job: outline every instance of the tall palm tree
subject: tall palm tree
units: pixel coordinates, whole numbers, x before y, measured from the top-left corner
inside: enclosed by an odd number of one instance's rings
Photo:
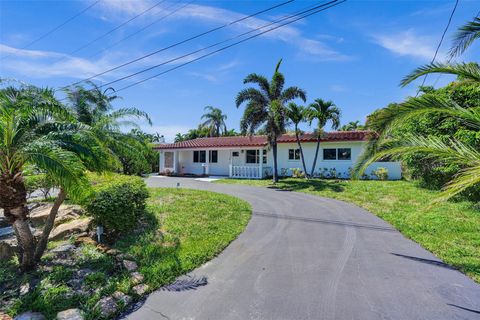
[[[365,126],[360,124],[360,121],[356,120],[358,121],[351,121],[345,125],[344,125],[338,130],[343,131],[347,131],[364,130],[365,128]]]
[[[81,160],[93,157],[88,163],[96,163],[98,159],[93,159],[97,153],[95,140],[88,139],[88,135],[83,136],[84,128],[74,124],[68,110],[55,99],[53,91],[48,89],[41,89],[25,85],[18,88],[13,86],[0,89],[0,207],[4,209],[5,218],[11,223],[17,238],[19,247],[18,256],[20,267],[22,271],[33,269],[43,254],[59,207],[65,198],[67,193],[74,194],[79,194],[88,189],[88,183],[84,177],[85,163]],[[47,219],[43,232],[38,238],[34,237],[30,229],[28,221],[27,195],[23,175],[23,171],[26,165],[32,165],[48,174],[55,184],[60,187],[60,192]]]
[[[306,121],[306,109],[302,106],[296,104],[291,101],[287,106],[287,117],[291,120],[294,125],[295,134],[298,147],[300,151],[302,163],[306,179],[308,179],[309,175],[306,167],[303,150],[300,140],[299,135],[302,133],[299,129],[299,123]]]
[[[223,114],[221,109],[210,106],[207,106],[203,109],[207,112],[200,117],[206,121],[202,123],[202,126],[208,127],[210,131],[210,137],[219,137],[223,133],[224,135],[227,131],[227,128],[225,122],[227,115]]]
[[[309,105],[307,111],[307,117],[311,125],[313,121],[317,120],[317,141],[315,154],[310,176],[313,176],[315,170],[320,144],[321,137],[323,133],[325,127],[330,120],[331,124],[331,128],[335,130],[339,128],[340,122],[340,118],[341,112],[339,108],[331,101],[327,101],[320,99],[315,99],[314,102]]]
[[[146,120],[151,126],[151,121],[147,113],[136,108],[122,108],[114,110],[112,102],[120,98],[115,93],[114,88],[108,88],[103,90],[92,82],[88,82],[91,88],[87,89],[81,86],[70,87],[65,89],[69,103],[69,107],[79,122],[89,126],[92,132],[103,142],[103,146],[110,152],[110,159],[115,159],[116,164],[112,162],[112,166],[121,166],[124,173],[129,173],[126,164],[125,159],[138,159],[146,164],[148,162],[144,155],[148,153],[150,147],[135,135],[123,133],[122,128],[129,126],[129,127],[138,128],[138,124],[131,119]]]
[[[236,101],[237,108],[246,103],[245,109],[240,126],[243,133],[254,134],[256,130],[263,126],[266,133],[269,144],[272,148],[273,160],[273,183],[278,182],[277,147],[277,140],[280,135],[284,133],[287,120],[285,104],[290,101],[299,98],[305,102],[306,100],[306,94],[304,90],[294,86],[284,89],[285,79],[283,75],[279,70],[282,60],[280,59],[276,66],[274,73],[270,81],[264,76],[253,73],[248,75],[244,80],[244,84],[251,83],[258,85],[258,88],[251,87],[242,90],[237,94]]]

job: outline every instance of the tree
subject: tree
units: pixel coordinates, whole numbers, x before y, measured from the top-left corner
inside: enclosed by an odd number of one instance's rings
[[[396,105],[392,105],[378,112],[373,119],[372,124],[379,134],[372,138],[366,151],[356,164],[354,171],[356,176],[360,174],[373,162],[381,159],[392,158],[402,159],[412,154],[421,154],[432,160],[458,166],[459,169],[450,181],[445,185],[441,194],[437,201],[446,200],[476,188],[480,185],[480,153],[477,146],[463,142],[451,135],[445,139],[437,136],[417,134],[413,133],[399,140],[390,134],[394,128],[403,126],[407,121],[420,117],[438,116],[447,121],[455,120],[465,128],[480,136],[480,110],[478,104],[470,107],[458,104],[454,99],[429,94],[425,94],[417,98],[410,99],[403,103]],[[480,69],[478,63],[432,63],[416,69],[402,80],[401,85],[405,86],[421,76],[432,73],[443,73],[456,75],[459,82],[466,82],[480,84]],[[452,53],[456,54],[464,51],[478,36],[478,18],[475,18],[475,23],[469,31],[462,27],[457,34],[457,40],[454,44]]]
[[[339,108],[331,101],[325,101],[321,99],[315,99],[314,103],[312,103],[308,106],[307,113],[307,117],[311,125],[313,121],[317,121],[317,141],[316,150],[312,167],[310,176],[313,176],[315,170],[320,144],[321,137],[323,133],[325,125],[330,121],[332,129],[336,130],[340,124],[340,117],[341,113]]]
[[[70,87],[66,89],[67,98],[69,102],[69,107],[79,122],[89,126],[91,130],[99,139],[110,153],[115,162],[111,164],[112,168],[120,167],[124,174],[139,174],[144,172],[145,168],[149,168],[149,163],[146,156],[150,151],[150,146],[136,136],[122,132],[121,128],[128,127],[138,128],[138,124],[132,119],[139,119],[144,120],[151,125],[151,121],[148,114],[136,108],[122,108],[114,110],[112,102],[120,98],[116,95],[113,88],[108,88],[102,91],[98,86],[91,82],[89,82],[91,88],[87,89],[81,86]],[[128,166],[133,162],[141,165],[137,166]]]
[[[285,79],[283,75],[279,70],[282,60],[280,59],[276,66],[274,73],[270,81],[264,76],[253,73],[248,75],[244,80],[244,84],[252,83],[258,85],[258,88],[251,87],[242,90],[237,94],[236,101],[237,108],[246,103],[245,109],[240,126],[243,133],[254,134],[256,130],[263,126],[267,136],[268,142],[272,149],[273,159],[273,183],[278,182],[277,149],[277,140],[279,136],[285,132],[286,122],[287,118],[285,104],[290,101],[299,98],[305,102],[306,100],[306,94],[304,90],[294,86],[284,89]]]
[[[13,227],[19,245],[18,258],[21,270],[26,271],[33,269],[42,256],[47,244],[49,235],[53,227],[58,209],[68,194],[79,195],[90,187],[84,176],[86,165],[102,164],[101,158],[97,158],[100,149],[96,142],[84,127],[73,123],[74,119],[69,113],[54,97],[54,92],[49,89],[42,89],[31,86],[23,85],[19,87],[9,86],[0,90],[0,207],[4,209],[5,218]],[[34,237],[29,226],[26,188],[23,176],[23,170],[28,166],[33,166],[46,173],[55,184],[60,187],[60,191],[46,221],[42,234],[38,237]]]
[[[360,124],[360,121],[356,120],[358,121],[352,121],[347,124],[342,126],[339,130],[342,131],[349,131],[364,130],[365,128],[365,126]]]
[[[297,143],[300,151],[302,163],[306,179],[308,179],[309,175],[306,167],[303,150],[300,140],[299,135],[302,133],[299,129],[299,123],[306,121],[306,111],[304,107],[296,104],[291,101],[287,106],[287,117],[291,120],[294,125],[294,129]]]
[[[207,112],[202,115],[201,119],[205,119],[201,126],[209,128],[209,135],[212,137],[218,137],[227,132],[227,128],[225,122],[227,115],[223,114],[221,109],[210,106],[207,106],[203,109]]]

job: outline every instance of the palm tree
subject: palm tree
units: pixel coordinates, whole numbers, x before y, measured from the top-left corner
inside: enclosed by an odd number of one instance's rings
[[[417,135],[410,135],[399,140],[391,137],[390,133],[394,127],[398,127],[410,120],[422,115],[439,115],[449,118],[457,119],[466,129],[480,131],[480,111],[479,107],[464,108],[453,101],[449,99],[427,95],[423,95],[398,105],[394,104],[380,110],[370,122],[369,126],[379,134],[372,137],[366,150],[355,165],[354,174],[358,177],[371,163],[382,159],[395,158],[400,159],[411,154],[422,154],[433,159],[443,161],[447,163],[459,165],[462,169],[456,174],[452,180],[445,185],[442,192],[437,201],[444,201],[480,184],[480,152],[474,147],[463,143],[454,138],[444,141],[437,137],[425,137]],[[432,73],[436,73],[456,75],[458,80],[480,83],[480,66],[476,63],[432,63],[418,68],[408,75],[401,81],[401,85],[405,86],[421,76]],[[474,41],[480,37],[480,20],[476,17],[473,21],[460,28],[456,35],[451,52],[452,56],[463,53]]]
[[[311,125],[313,121],[317,120],[317,141],[316,150],[312,167],[310,176],[313,176],[315,170],[320,144],[321,137],[324,130],[324,128],[329,121],[331,122],[331,128],[335,130],[339,127],[340,123],[340,117],[341,113],[339,108],[331,101],[325,101],[321,99],[315,99],[314,103],[312,103],[308,106],[307,113],[307,117]]]
[[[347,124],[342,126],[339,130],[342,131],[347,131],[364,130],[365,128],[365,126],[361,125],[359,120],[356,121],[352,121]]]
[[[274,73],[270,81],[264,76],[253,73],[248,75],[244,80],[244,84],[250,83],[257,84],[258,88],[251,87],[242,90],[237,94],[236,101],[237,108],[246,102],[246,107],[240,125],[242,132],[252,135],[262,126],[266,133],[269,144],[272,148],[273,158],[273,183],[278,182],[277,149],[277,140],[280,135],[284,133],[287,120],[285,104],[290,101],[299,98],[306,102],[306,94],[304,90],[294,86],[284,89],[285,79],[283,75],[279,70],[282,60],[280,59],[276,66]]]
[[[287,106],[287,117],[291,120],[294,125],[295,134],[298,147],[300,151],[302,163],[306,179],[308,179],[309,175],[306,167],[303,150],[300,140],[299,136],[301,133],[299,129],[299,123],[306,121],[306,111],[304,107],[296,104],[291,101]]]
[[[89,81],[90,89],[86,89],[81,86],[70,87],[66,89],[67,98],[69,102],[69,107],[79,122],[89,126],[92,132],[103,142],[103,146],[110,151],[111,159],[117,160],[110,166],[117,166],[121,165],[123,172],[129,174],[127,163],[128,159],[137,159],[147,164],[148,162],[145,156],[149,151],[149,147],[143,140],[138,138],[138,136],[124,133],[121,129],[127,126],[138,128],[138,124],[131,118],[146,120],[151,126],[151,121],[147,113],[136,108],[121,108],[113,111],[112,102],[120,98],[116,95],[113,88],[108,88],[102,91],[98,86]]]
[[[12,225],[17,238],[19,247],[18,258],[21,270],[25,271],[33,269],[43,254],[59,207],[68,193],[73,195],[82,193],[89,188],[88,183],[84,177],[85,163],[93,164],[97,162],[94,156],[98,154],[94,140],[88,138],[83,127],[74,124],[68,110],[57,101],[52,90],[23,85],[19,88],[12,86],[0,89],[0,207],[4,209],[5,218]],[[44,172],[60,187],[60,192],[51,210],[42,233],[38,238],[34,237],[29,226],[26,189],[23,175],[23,171],[26,165],[32,165]],[[88,158],[92,158],[87,162],[81,161]]]
[[[227,115],[223,114],[221,109],[210,106],[206,106],[204,109],[206,113],[202,115],[201,119],[207,119],[201,125],[209,128],[211,137],[219,137],[222,133],[224,134],[228,131],[225,122]]]

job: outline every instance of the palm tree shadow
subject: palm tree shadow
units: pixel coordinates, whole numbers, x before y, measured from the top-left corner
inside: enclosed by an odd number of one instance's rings
[[[447,304],[447,305],[457,308],[470,312],[478,314],[480,314],[480,310],[476,310],[464,307],[458,305],[452,304],[448,303],[450,304]]]
[[[314,191],[321,191],[328,190],[336,192],[343,192],[345,189],[345,182],[341,180],[332,180],[308,179],[310,180],[300,179],[296,180],[292,179],[286,180],[280,180],[280,183],[276,185],[270,186],[268,188],[277,190],[278,191],[296,191],[308,189]]]
[[[457,269],[441,261],[434,260],[422,258],[411,256],[395,253],[390,253],[393,255],[411,260],[436,266],[446,268],[446,269],[457,270]]]

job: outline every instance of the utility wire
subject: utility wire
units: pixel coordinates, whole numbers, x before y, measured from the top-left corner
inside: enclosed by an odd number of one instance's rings
[[[445,36],[448,30],[452,20],[454,14],[457,8],[459,1],[460,0],[456,0],[455,4],[451,13],[449,17],[448,22],[442,34],[441,38],[437,47],[434,55],[430,63],[430,65],[434,63],[440,48],[443,42]],[[424,85],[429,74],[425,74],[425,76],[420,87],[419,87],[415,96],[416,98],[419,94],[421,89]]]
[[[98,37],[81,46],[74,50],[68,53],[68,55],[72,55],[88,47],[94,43],[102,39],[116,31],[129,23],[147,13],[167,0],[161,0],[150,7],[129,19],[120,24],[112,29],[104,33]],[[67,57],[64,57],[59,60],[60,61],[66,58]]]
[[[326,4],[319,6],[316,11],[301,15],[299,13],[300,17],[264,31],[229,45],[221,48],[209,53],[196,58],[192,60],[166,70],[160,73],[155,75],[136,82],[116,90],[116,92],[125,90],[132,87],[167,73],[189,64],[217,53],[257,37],[282,27],[290,24],[307,17],[336,6],[348,0],[343,0],[339,1],[337,0],[333,0]],[[328,5],[327,8],[323,6]],[[310,8],[307,12],[312,10]]]
[[[317,10],[322,7],[327,6],[338,1],[339,0],[334,0],[329,2],[321,4],[316,4],[303,9],[269,23],[238,35],[216,43],[207,46],[180,56],[162,62],[158,64],[139,71],[101,85],[100,87],[104,87],[109,86],[113,84],[127,79],[146,72],[150,71],[164,65],[180,60],[198,53],[212,48],[231,41],[242,37],[260,30],[296,17],[296,16]],[[259,35],[255,35],[245,39],[248,40]],[[212,52],[206,55],[207,56],[213,54]],[[244,41],[244,40],[238,42],[240,43]],[[214,53],[219,50],[213,51]],[[275,30],[273,29],[268,31]]]
[[[122,42],[136,35],[157,23],[161,21],[178,12],[186,7],[192,3],[196,1],[197,0],[192,0],[182,5],[168,13],[162,16],[150,23],[138,30],[125,37],[106,47],[87,57],[87,58],[91,58],[107,50],[112,48]],[[164,9],[166,10],[170,9],[178,3],[181,1],[177,1],[166,8]]]
[[[71,84],[70,86],[74,86],[86,81],[89,81],[97,77],[116,70],[154,55],[182,44],[201,37],[240,22],[258,15],[262,13],[270,11],[277,8],[285,5],[294,1],[295,0],[289,0],[279,4],[243,17],[239,19],[233,21],[206,31],[193,36],[178,42],[172,44],[140,57],[130,61],[124,63],[87,78],[76,82]],[[60,89],[64,89],[69,86],[65,86]]]
[[[102,0],[98,0],[93,3],[81,11],[72,16],[60,24],[44,34],[28,43],[28,44],[22,47],[19,48],[22,50],[28,48],[34,44],[40,41],[61,28],[79,16],[83,14],[90,9],[99,3]],[[11,54],[8,55],[3,58],[5,58],[11,56]]]

